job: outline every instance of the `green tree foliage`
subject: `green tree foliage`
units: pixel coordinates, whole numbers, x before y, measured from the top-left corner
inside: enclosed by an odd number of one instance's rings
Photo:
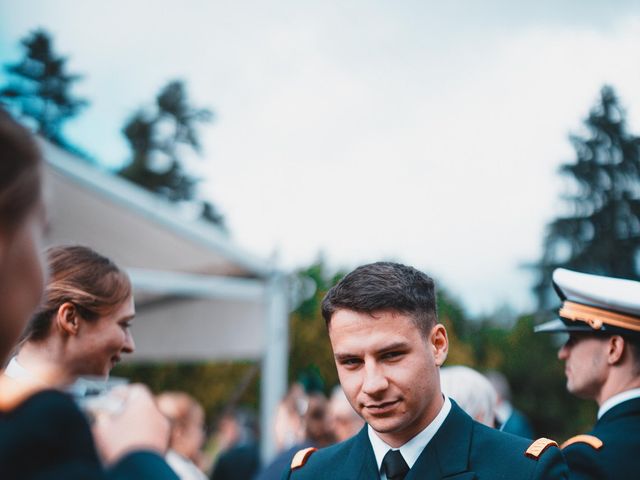
[[[214,116],[210,110],[191,106],[184,83],[180,81],[172,81],[162,88],[156,97],[153,112],[139,110],[128,119],[122,130],[131,150],[130,163],[122,169],[118,174],[153,192],[161,195],[172,201],[194,201],[196,194],[195,189],[199,180],[186,171],[184,157],[188,150],[201,154],[201,147],[197,128],[198,124],[210,122]],[[205,201],[200,203],[202,210],[202,218],[222,226],[224,220],[213,204]]]
[[[44,30],[39,28],[20,41],[26,53],[20,61],[3,66],[10,78],[9,83],[0,90],[0,99],[20,115],[33,122],[38,133],[53,142],[66,148],[69,146],[62,135],[62,127],[64,123],[78,114],[87,104],[86,100],[73,97],[71,93],[72,86],[82,77],[80,75],[67,73],[67,58],[54,53],[52,37]]]
[[[538,276],[534,289],[540,307],[545,309],[549,305],[551,272],[559,266],[586,272],[640,280],[637,260],[640,247],[640,138],[628,132],[625,121],[625,113],[612,87],[605,87],[601,90],[599,102],[591,111],[584,123],[588,132],[587,136],[572,135],[570,139],[576,152],[576,161],[562,165],[559,171],[575,183],[573,191],[564,196],[570,206],[571,214],[556,219],[548,225],[542,258],[535,266]]]
[[[328,290],[342,277],[344,273],[330,274],[323,260],[320,259],[308,267],[298,272],[301,277],[311,280],[315,285],[315,292],[311,297],[303,301],[290,317],[289,381],[292,382],[308,376],[308,372],[313,372],[321,377],[326,388],[330,388],[338,383],[338,378],[328,337],[326,326],[321,314],[321,301]]]

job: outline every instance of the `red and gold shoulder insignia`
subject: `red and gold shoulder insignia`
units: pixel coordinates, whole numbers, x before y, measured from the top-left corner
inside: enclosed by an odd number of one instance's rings
[[[564,442],[561,446],[562,450],[570,445],[577,443],[585,443],[592,447],[593,449],[598,450],[603,447],[603,441],[596,437],[591,435],[581,434],[570,438]]]
[[[548,448],[554,446],[558,446],[557,442],[546,438],[539,438],[532,443],[528,448],[524,454],[528,457],[537,460],[544,452]]]
[[[310,447],[298,451],[294,456],[291,463],[291,469],[293,470],[304,466],[311,454],[317,450],[318,448]]]

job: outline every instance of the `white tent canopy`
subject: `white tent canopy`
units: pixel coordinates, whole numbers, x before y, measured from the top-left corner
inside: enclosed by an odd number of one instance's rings
[[[122,179],[105,172],[43,141],[42,146],[47,162],[45,174],[49,207],[50,227],[47,237],[47,244],[81,244],[89,246],[106,255],[128,270],[133,283],[137,314],[132,329],[137,348],[130,361],[258,360],[262,362],[261,405],[262,432],[270,432],[276,404],[286,390],[288,309],[286,283],[282,274],[236,246],[219,228],[202,220],[186,221],[180,208]],[[269,457],[273,452],[273,443],[264,436],[263,455]]]

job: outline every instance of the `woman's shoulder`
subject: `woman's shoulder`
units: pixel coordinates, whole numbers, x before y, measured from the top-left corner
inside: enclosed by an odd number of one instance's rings
[[[25,437],[40,438],[62,434],[67,438],[79,438],[87,442],[91,437],[89,426],[84,416],[70,396],[62,392],[51,389],[37,389],[13,399],[4,396],[4,392],[0,388],[0,395],[4,400],[2,407],[12,407],[0,409],[0,436],[6,434],[7,431],[22,432]]]
[[[81,414],[70,396],[58,390],[48,388],[18,379],[11,378],[4,375],[0,375],[0,415],[9,416],[27,413],[38,416],[40,412],[47,411],[54,409],[60,414],[66,413],[72,415]]]
[[[24,416],[36,420],[43,416],[47,417],[49,421],[57,419],[68,419],[72,417],[82,418],[82,414],[71,397],[67,394],[57,390],[51,389],[42,389],[32,392],[23,398],[16,404],[11,409],[3,410],[0,414],[6,417],[17,416],[21,417]]]

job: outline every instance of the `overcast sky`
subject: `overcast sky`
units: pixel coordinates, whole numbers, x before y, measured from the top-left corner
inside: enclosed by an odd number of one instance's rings
[[[332,267],[348,268],[377,259],[393,259],[414,265],[437,277],[475,315],[508,303],[520,310],[531,308],[530,275],[519,266],[539,257],[545,223],[564,210],[558,196],[565,185],[556,168],[574,156],[566,135],[581,131],[581,124],[605,83],[613,85],[627,109],[630,128],[640,134],[640,1],[533,1],[426,1],[186,1],[0,0],[0,60],[3,64],[20,58],[19,39],[38,26],[53,33],[56,50],[69,56],[69,69],[87,75],[74,91],[90,99],[91,106],[67,126],[68,137],[111,167],[121,165],[129,156],[120,130],[126,118],[173,78],[184,78],[194,103],[215,110],[215,123],[201,129],[205,155],[198,167],[209,178],[201,191],[221,208],[236,242],[265,258],[277,251],[280,264],[287,268],[307,265],[322,252]]]

